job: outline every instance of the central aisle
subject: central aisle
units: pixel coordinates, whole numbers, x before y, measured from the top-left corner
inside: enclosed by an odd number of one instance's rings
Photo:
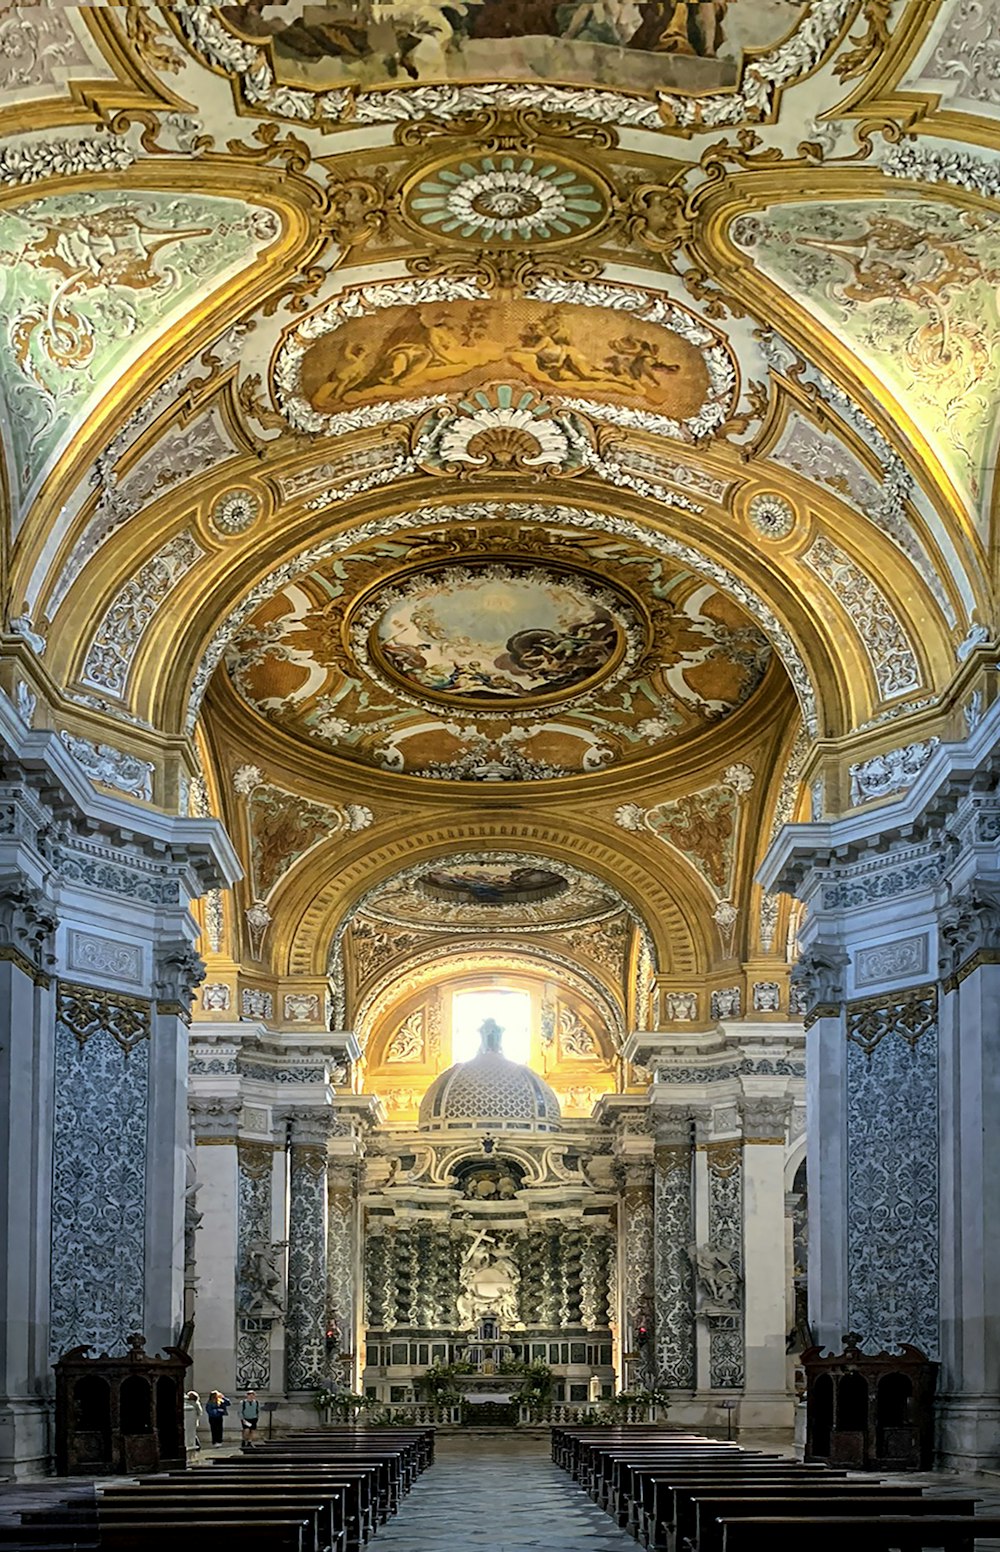
[[[535,1552],[619,1552],[625,1548],[635,1549],[635,1542],[617,1527],[550,1459],[548,1436],[535,1438],[512,1434],[439,1436],[434,1465],[421,1476],[396,1516],[377,1536],[378,1552]]]

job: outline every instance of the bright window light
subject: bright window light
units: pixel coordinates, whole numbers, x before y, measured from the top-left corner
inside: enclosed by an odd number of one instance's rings
[[[503,1029],[502,1053],[510,1060],[527,1064],[530,1056],[530,1035],[531,1001],[529,992],[499,988],[458,992],[452,996],[452,1062],[466,1061],[477,1055],[480,1048],[480,1027],[486,1019],[493,1018]]]

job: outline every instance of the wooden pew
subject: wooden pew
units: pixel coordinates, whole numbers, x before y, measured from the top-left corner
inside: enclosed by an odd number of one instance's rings
[[[975,1540],[1000,1538],[1000,1516],[971,1517],[959,1515],[952,1516],[898,1517],[887,1515],[867,1519],[836,1516],[816,1520],[800,1517],[777,1518],[751,1517],[720,1520],[723,1552],[797,1552],[843,1552],[846,1544],[854,1552],[913,1552],[926,1547],[941,1549],[945,1552],[973,1552]]]
[[[780,1488],[791,1487],[797,1483],[834,1482],[845,1479],[847,1473],[822,1466],[798,1466],[795,1462],[742,1464],[732,1460],[723,1468],[680,1466],[672,1470],[660,1468],[638,1474],[635,1480],[638,1534],[645,1544],[662,1551],[671,1547],[679,1497],[698,1490],[707,1491],[716,1485],[727,1491],[747,1486],[772,1484]]]
[[[346,1552],[342,1515],[335,1511],[336,1498],[328,1490],[293,1487],[256,1489],[248,1485],[239,1492],[211,1490],[191,1483],[175,1481],[173,1485],[160,1488],[133,1486],[104,1490],[98,1517],[102,1525],[114,1518],[132,1518],[149,1512],[154,1518],[163,1513],[175,1518],[177,1512],[210,1518],[230,1518],[241,1514],[250,1517],[279,1517],[288,1513],[313,1517],[313,1535],[308,1539],[316,1552]]]
[[[343,1489],[345,1498],[345,1528],[348,1548],[356,1548],[365,1543],[376,1531],[375,1476],[367,1470],[335,1465],[297,1466],[289,1467],[276,1464],[258,1469],[242,1465],[227,1469],[224,1463],[219,1463],[208,1473],[213,1484],[239,1491],[244,1483],[294,1488],[325,1486]]]
[[[156,1501],[142,1497],[130,1503],[126,1498],[101,1507],[99,1517],[102,1540],[109,1530],[123,1523],[133,1523],[140,1518],[146,1524],[157,1525],[166,1520],[176,1525],[194,1522],[205,1524],[216,1522],[228,1523],[237,1518],[251,1525],[259,1521],[293,1520],[303,1526],[302,1552],[326,1552],[330,1545],[326,1537],[326,1525],[330,1519],[328,1506],[305,1495],[295,1494],[260,1500],[249,1498],[215,1502],[211,1499],[185,1504],[178,1495],[164,1495]]]
[[[807,1494],[800,1489],[789,1489],[788,1496],[763,1502],[760,1498],[734,1496],[729,1494],[698,1497],[693,1500],[694,1533],[691,1539],[698,1552],[722,1552],[722,1522],[748,1517],[825,1519],[831,1515],[840,1518],[871,1517],[974,1516],[977,1499],[933,1498],[907,1492],[905,1488],[878,1487],[873,1490],[864,1484],[850,1483],[831,1493],[818,1490]],[[684,1534],[679,1520],[678,1535]]]
[[[184,1552],[220,1552],[224,1549],[242,1552],[302,1552],[306,1523],[287,1517],[254,1520],[240,1519],[206,1521],[174,1519],[119,1521],[102,1529],[101,1552],[177,1552],[182,1545]]]

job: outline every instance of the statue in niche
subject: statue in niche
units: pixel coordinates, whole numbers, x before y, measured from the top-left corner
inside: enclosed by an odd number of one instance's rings
[[[698,1313],[705,1315],[730,1315],[739,1312],[741,1296],[741,1276],[735,1263],[737,1255],[736,1248],[700,1246],[693,1244],[688,1247],[688,1255],[695,1273],[698,1291]]]
[[[263,1238],[253,1238],[248,1242],[240,1272],[241,1293],[240,1310],[243,1315],[283,1314],[283,1277],[278,1264],[279,1257],[287,1247],[287,1240],[273,1243]]]
[[[459,1273],[461,1289],[457,1301],[459,1320],[463,1327],[471,1328],[484,1316],[495,1315],[503,1327],[509,1329],[521,1327],[518,1315],[518,1295],[520,1275],[509,1239],[506,1235],[493,1236],[480,1229],[464,1253]]]

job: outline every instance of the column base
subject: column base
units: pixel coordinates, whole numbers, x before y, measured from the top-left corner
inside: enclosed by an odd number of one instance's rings
[[[936,1406],[937,1457],[939,1466],[945,1469],[971,1471],[995,1471],[1000,1465],[1000,1396],[993,1394],[971,1395],[947,1394],[939,1397]]]
[[[53,1435],[52,1402],[44,1397],[0,1397],[0,1477],[6,1476],[15,1480],[31,1480],[51,1475],[53,1467],[52,1439]]]

